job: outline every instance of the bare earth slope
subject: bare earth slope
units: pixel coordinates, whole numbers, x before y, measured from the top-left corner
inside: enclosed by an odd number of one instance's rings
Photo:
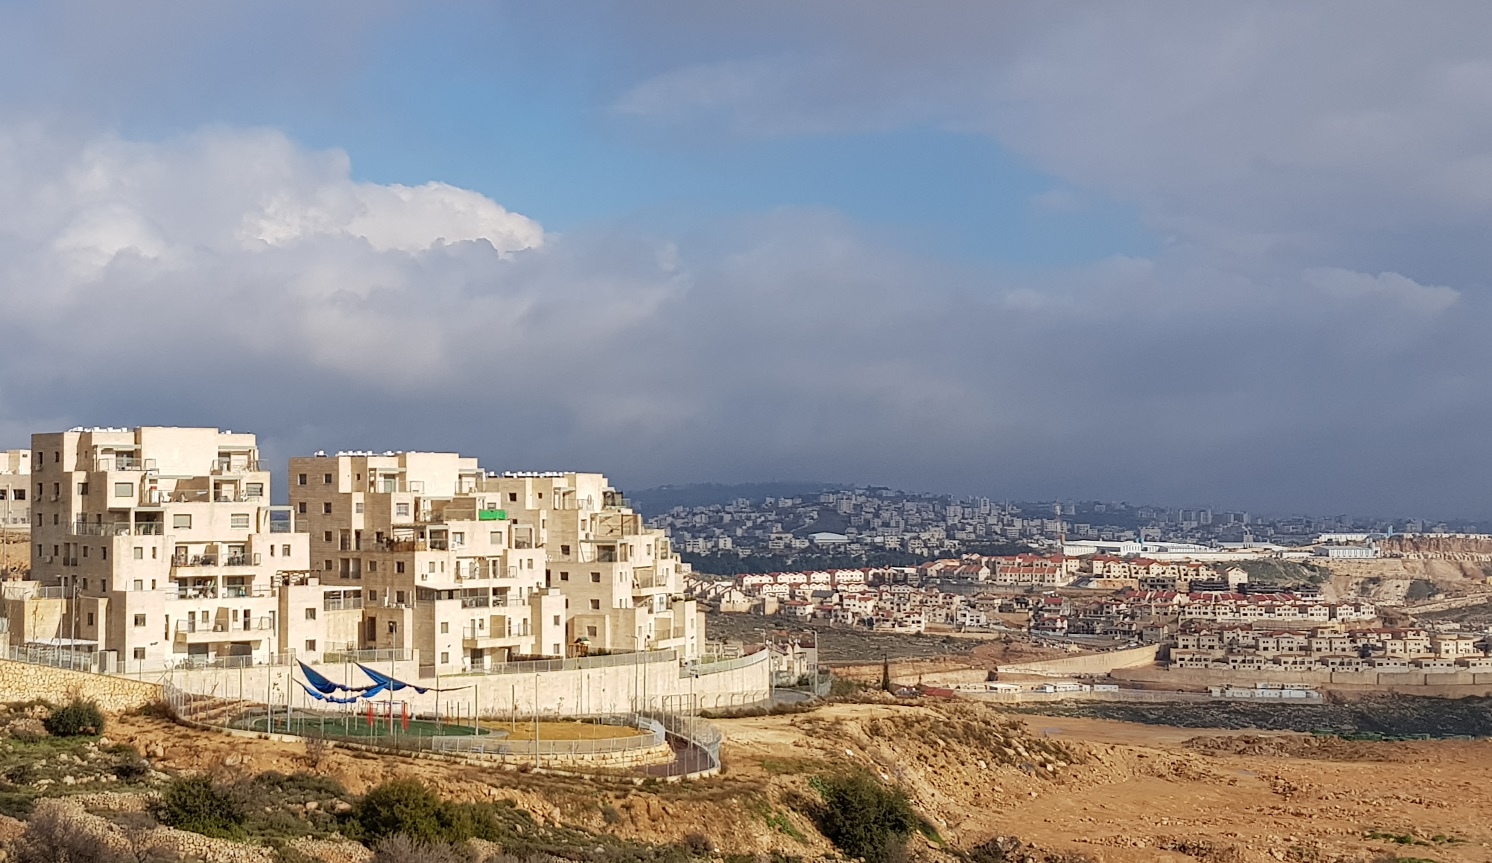
[[[1004,836],[1008,861],[1172,861],[1344,863],[1397,860],[1492,861],[1492,743],[1476,741],[1369,743],[1287,734],[1200,731],[1077,718],[1008,715],[989,705],[959,702],[938,704],[836,704],[809,713],[719,721],[727,736],[724,777],[676,786],[510,772],[430,761],[332,751],[314,769],[343,781],[354,794],[395,775],[420,777],[455,799],[508,799],[545,821],[650,842],[678,842],[693,834],[706,834],[721,854],[822,859],[833,852],[801,811],[813,775],[852,764],[903,785],[948,846],[917,838],[911,852],[916,859],[952,861],[951,847],[967,850]],[[135,743],[165,770],[307,770],[308,755],[297,745],[230,738],[141,717],[121,717],[111,733]]]

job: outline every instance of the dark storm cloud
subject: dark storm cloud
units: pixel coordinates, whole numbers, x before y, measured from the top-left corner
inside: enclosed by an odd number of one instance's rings
[[[1487,515],[1481,492],[1492,476],[1481,439],[1492,416],[1485,225],[1492,199],[1492,56],[1483,6],[1237,6],[1113,4],[1059,14],[1046,5],[984,8],[854,4],[750,8],[662,4],[598,14],[615,33],[610,123],[730,136],[811,136],[929,124],[991,136],[1062,181],[1046,206],[1079,206],[1085,194],[1132,202],[1168,241],[1153,258],[1118,258],[1037,273],[957,265],[906,250],[832,212],[787,209],[703,224],[686,236],[658,237],[618,223],[556,236],[476,194],[440,184],[412,189],[353,182],[341,153],[310,152],[273,131],[221,127],[160,142],[107,134],[108,99],[129,102],[181,70],[246,68],[244,55],[136,64],[85,98],[74,81],[53,95],[87,122],[39,118],[0,129],[0,192],[15,205],[0,215],[0,441],[75,423],[203,423],[258,431],[278,456],[322,448],[453,448],[480,454],[490,466],[605,469],[627,483],[810,477],[1017,496],[1078,495],[1274,508]],[[83,35],[56,34],[80,83],[124,50],[87,26]],[[317,78],[305,37],[296,37],[270,82]],[[357,24],[324,60],[333,76],[357,64]],[[582,23],[544,12],[516,23],[553,39]],[[208,97],[189,83],[183,105]]]

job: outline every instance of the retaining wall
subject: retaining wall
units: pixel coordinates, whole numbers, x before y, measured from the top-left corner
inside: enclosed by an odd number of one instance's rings
[[[0,702],[23,701],[39,698],[60,702],[75,696],[96,701],[103,710],[111,712],[128,711],[162,699],[161,686],[155,683],[127,678],[76,671],[9,660],[0,660]]]
[[[1288,683],[1344,690],[1372,690],[1422,695],[1469,695],[1492,691],[1492,672],[1453,671],[1449,672],[1427,671],[1394,672],[1360,671],[1269,670],[1265,671],[1218,669],[1167,669],[1156,667],[1116,668],[1109,676],[1154,688],[1200,688],[1229,684],[1250,687],[1259,682]]]
[[[1128,649],[1024,663],[997,666],[999,674],[1026,674],[1048,676],[1096,675],[1106,674],[1116,669],[1129,667],[1151,665],[1156,661],[1160,645],[1147,645]]]

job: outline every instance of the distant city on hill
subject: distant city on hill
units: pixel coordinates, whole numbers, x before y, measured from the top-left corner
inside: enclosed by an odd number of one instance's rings
[[[696,484],[663,486],[630,493],[629,499],[653,527],[667,529],[686,560],[705,572],[732,574],[770,569],[906,565],[934,558],[965,553],[1002,554],[1043,547],[1054,548],[1059,541],[1182,543],[1206,546],[1246,544],[1306,545],[1326,534],[1346,539],[1402,533],[1486,533],[1492,524],[1484,521],[1350,516],[1258,515],[1247,512],[1088,500],[1018,501],[924,493],[844,484],[784,481],[742,484]]]

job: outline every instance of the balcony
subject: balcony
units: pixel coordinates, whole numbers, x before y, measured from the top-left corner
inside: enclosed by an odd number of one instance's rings
[[[360,596],[356,597],[337,597],[328,595],[323,598],[323,610],[328,611],[335,611],[360,609],[364,607],[364,598]]]
[[[235,473],[258,472],[260,467],[256,458],[220,458],[214,460],[212,468],[214,473]]]
[[[488,649],[519,646],[533,637],[529,634],[509,633],[506,629],[496,630],[475,627],[468,625],[463,628],[463,647],[470,649]]]
[[[104,524],[91,524],[76,522],[69,525],[68,530],[69,535],[84,536],[159,536],[164,534],[164,524],[159,522],[148,522],[131,525],[126,522],[116,522]]]
[[[274,630],[272,617],[252,618],[239,622],[209,622],[177,621],[175,627],[176,640],[191,643],[205,643],[227,641],[259,641]]]
[[[187,555],[177,555],[172,557],[171,564],[173,568],[194,567],[246,567],[259,566],[261,559],[261,555],[257,553],[251,554],[233,554],[220,556],[215,554]]]

